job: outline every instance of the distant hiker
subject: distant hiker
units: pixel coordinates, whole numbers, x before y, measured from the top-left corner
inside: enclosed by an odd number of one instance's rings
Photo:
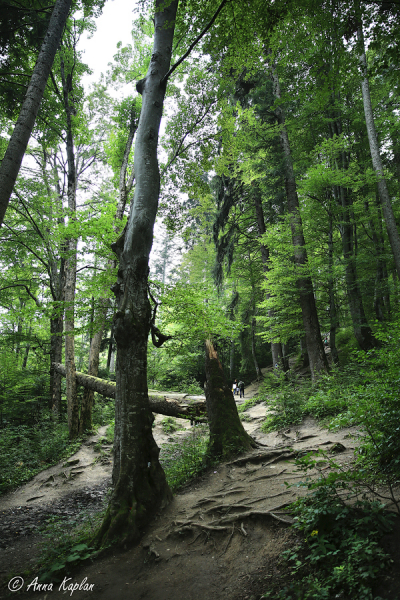
[[[233,395],[236,395],[238,392],[238,388],[237,379],[235,379],[233,385]]]
[[[239,381],[238,386],[240,393],[240,398],[244,397],[244,390],[245,386],[243,381]]]

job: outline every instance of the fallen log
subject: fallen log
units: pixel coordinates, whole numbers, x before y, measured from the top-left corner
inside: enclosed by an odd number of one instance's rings
[[[199,420],[198,417],[207,417],[205,398],[196,396],[190,396],[183,394],[169,394],[168,397],[156,392],[149,391],[149,397],[151,412],[174,417]],[[106,397],[115,398],[116,383],[91,376],[80,372],[75,372],[77,384],[94,391]],[[55,371],[65,377],[66,375],[66,370],[64,365],[57,363],[53,363]]]

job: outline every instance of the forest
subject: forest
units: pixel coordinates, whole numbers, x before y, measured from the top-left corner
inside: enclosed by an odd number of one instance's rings
[[[176,492],[186,481],[242,454],[266,452],[259,436],[246,429],[246,410],[260,404],[265,408],[259,433],[282,435],[310,419],[326,431],[354,436],[352,459],[345,466],[321,449],[283,455],[303,470],[308,499],[300,495],[290,509],[301,548],[285,552],[290,587],[277,580],[270,590],[258,588],[254,598],[394,598],[378,581],[391,562],[378,540],[397,524],[400,459],[399,413],[400,315],[400,134],[399,1],[374,0],[220,0],[143,0],[132,4],[132,42],[118,45],[105,73],[89,87],[84,82],[93,65],[86,64],[81,39],[95,30],[106,0],[0,0],[0,236],[0,495],[5,497],[49,467],[69,458],[98,427],[107,425],[107,440],[113,444],[112,485],[94,531],[82,533],[82,544],[92,552],[69,562],[83,562],[104,547],[137,545],[155,516],[166,510]],[[176,472],[153,437],[155,415],[168,433],[180,428],[175,419],[186,419],[193,426],[185,434],[197,439],[193,466],[175,481]],[[231,391],[234,380],[256,391],[241,404]],[[308,472],[318,475],[317,484],[306,479]],[[186,461],[184,443],[177,459]]]

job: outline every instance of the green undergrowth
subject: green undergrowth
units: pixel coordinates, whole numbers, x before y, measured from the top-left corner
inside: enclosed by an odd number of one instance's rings
[[[390,557],[385,553],[380,544],[383,535],[391,531],[394,515],[387,512],[381,503],[367,498],[357,476],[345,471],[325,454],[321,452],[315,456],[308,455],[296,461],[299,468],[304,472],[306,481],[297,485],[306,487],[309,493],[306,497],[300,498],[290,507],[295,518],[294,528],[299,534],[300,542],[282,555],[290,574],[288,584],[279,590],[270,590],[264,594],[263,598],[293,600],[332,600],[337,597],[346,600],[379,600],[374,591],[380,578],[391,562]],[[316,468],[321,471],[318,480],[307,480],[307,471]],[[327,474],[321,470],[327,466],[331,469]]]
[[[84,561],[95,557],[99,553],[90,543],[101,524],[107,508],[108,498],[104,498],[103,509],[95,513],[85,510],[69,517],[51,517],[41,532],[44,537],[41,559],[35,569],[35,575],[38,574],[40,582],[59,582]],[[189,434],[178,441],[166,443],[161,447],[160,456],[160,461],[165,471],[170,488],[175,492],[191,479],[199,475],[204,469],[204,458],[206,453],[209,436],[207,426],[199,425],[190,430]],[[113,423],[107,428],[107,440],[112,442]]]
[[[72,441],[69,440],[67,423],[54,424],[49,421],[34,426],[22,425],[15,426],[9,425],[0,430],[0,494],[16,488],[29,480],[36,474],[61,460],[70,456],[78,450],[82,441],[80,438]]]
[[[174,433],[179,430],[183,429],[183,428],[177,421],[174,417],[167,416],[162,419],[160,424],[162,429],[165,434],[170,434]]]
[[[0,430],[0,494],[10,491],[32,479],[35,475],[62,460],[69,457],[79,449],[83,438],[79,437],[74,440],[69,440],[68,426],[65,421],[57,422],[51,421],[48,415],[42,414],[41,423],[36,422],[16,425],[8,422]],[[93,423],[94,427],[110,423],[114,413],[114,401],[108,402],[97,396],[93,412]],[[107,441],[110,441],[110,436],[107,436]]]
[[[264,401],[264,398],[257,395],[252,398],[249,398],[244,401],[241,405],[237,406],[237,409],[239,414],[244,412],[255,405]]]
[[[173,393],[184,393],[188,395],[204,396],[204,390],[196,379],[192,377],[186,377],[188,378],[183,378],[178,382],[174,381],[172,385],[166,381],[161,381],[153,384],[151,391],[161,391]]]
[[[34,575],[38,577],[40,582],[52,582],[56,583],[61,582],[65,575],[70,575],[72,570],[79,566],[82,562],[95,557],[99,552],[89,543],[98,529],[104,517],[109,497],[105,496],[103,503],[103,508],[99,511],[94,513],[84,509],[74,515],[59,517],[50,517],[41,531],[43,539],[41,546],[41,556],[38,563],[35,567]]]
[[[279,386],[264,384],[258,397],[264,397],[271,413],[263,424],[264,431],[279,430],[294,424],[300,424],[305,417],[311,416],[333,432],[345,427],[357,426],[353,433],[356,445],[353,465],[343,468],[324,455],[310,456],[297,461],[304,474],[304,483],[298,484],[307,488],[308,496],[297,500],[292,509],[296,519],[294,526],[302,541],[284,554],[288,575],[286,585],[265,592],[264,597],[279,600],[332,600],[337,597],[346,600],[380,600],[381,587],[380,578],[392,563],[381,547],[382,536],[390,530],[393,515],[385,510],[380,498],[372,491],[380,488],[400,513],[400,506],[393,491],[400,478],[400,379],[399,375],[400,353],[400,323],[393,322],[387,330],[378,327],[375,334],[381,343],[380,347],[369,352],[353,351],[346,366],[332,369],[329,375],[321,376],[315,385],[290,375],[289,381],[281,379]],[[306,479],[309,468],[318,468],[320,472],[319,480]]]
[[[94,427],[97,427],[107,425],[113,421],[115,413],[115,399],[104,398],[100,394],[95,394],[95,400],[92,413],[92,419]]]
[[[170,442],[162,445],[160,453],[160,461],[166,474],[168,483],[172,491],[176,491],[189,480],[197,476],[204,470],[206,454],[209,437],[208,426],[200,424],[191,429],[188,435],[174,442]]]

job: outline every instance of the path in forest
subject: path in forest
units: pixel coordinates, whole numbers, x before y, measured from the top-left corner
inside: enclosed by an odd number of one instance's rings
[[[266,405],[260,402],[246,411],[249,421],[244,422],[245,429],[264,446],[228,463],[222,464],[183,488],[164,512],[156,518],[139,545],[123,554],[117,551],[110,556],[85,566],[73,579],[80,582],[86,577],[88,582],[94,584],[97,598],[114,600],[116,594],[123,593],[124,598],[158,600],[197,600],[202,597],[218,600],[240,597],[253,579],[266,567],[272,575],[279,570],[277,563],[279,555],[294,536],[283,521],[291,521],[284,511],[287,504],[304,491],[298,488],[287,488],[286,483],[295,484],[305,477],[297,472],[294,462],[297,453],[323,447],[329,449],[339,442],[345,447],[337,458],[343,464],[351,461],[354,447],[352,436],[355,431],[345,430],[332,435],[308,418],[301,426],[278,433],[263,434],[259,427],[266,414]],[[84,511],[95,512],[101,508],[103,498],[110,483],[111,467],[111,445],[102,444],[100,454],[93,451],[106,430],[102,427],[97,435],[89,439],[72,458],[39,474],[30,482],[14,492],[0,499],[0,578],[4,580],[0,592],[4,595],[10,571],[19,576],[35,561],[40,540],[37,528],[51,516],[69,517]],[[180,419],[183,429],[171,435],[163,433],[160,423],[163,417],[157,415],[154,435],[158,444],[187,435],[191,424]],[[61,595],[56,585],[51,595],[30,591],[22,597],[48,600]],[[94,598],[89,592],[76,591],[73,597]],[[257,385],[245,390],[245,399],[256,392]]]

